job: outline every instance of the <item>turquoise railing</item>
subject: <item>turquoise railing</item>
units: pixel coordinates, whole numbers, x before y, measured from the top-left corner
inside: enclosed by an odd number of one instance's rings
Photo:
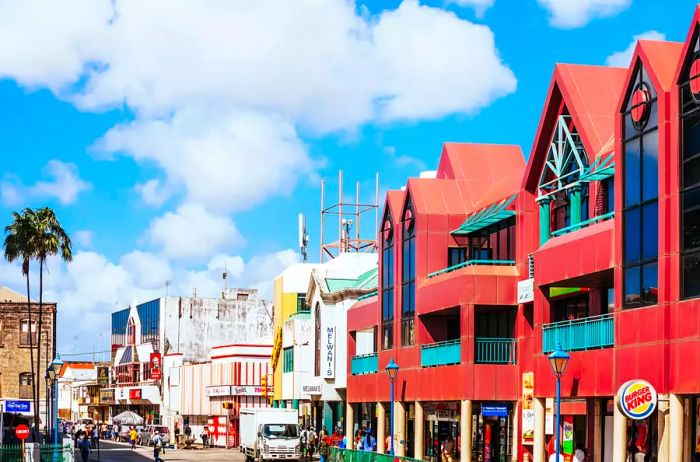
[[[587,220],[560,229],[551,233],[553,237],[559,236],[581,229],[596,223],[604,221],[610,219],[614,217],[614,211],[602,215],[596,216]]]
[[[334,447],[330,447],[330,454],[328,459],[332,462],[420,462],[419,460],[407,457],[393,455],[375,452],[373,451],[361,451],[346,449],[342,449]],[[395,446],[398,446],[399,442],[395,441]],[[388,452],[389,448],[384,449]]]
[[[357,301],[361,301],[378,295],[378,291],[376,290],[369,293],[363,295],[357,298]]]
[[[516,364],[516,340],[512,338],[493,338],[477,337],[475,340],[475,363],[480,364]]]
[[[559,342],[561,346],[564,351],[578,351],[611,347],[614,346],[614,319],[612,313],[579,319],[558,322],[543,325],[543,353],[548,353],[554,351]]]
[[[461,361],[461,343],[459,339],[421,345],[421,367],[428,367],[455,364],[459,364]]]
[[[515,265],[515,260],[469,260],[464,262],[445,268],[435,272],[429,273],[427,277],[431,278],[463,268],[468,266],[485,265],[490,265],[511,266]]]
[[[372,353],[368,354],[355,356],[351,358],[351,375],[359,375],[375,373],[378,371],[378,360],[377,353]]]

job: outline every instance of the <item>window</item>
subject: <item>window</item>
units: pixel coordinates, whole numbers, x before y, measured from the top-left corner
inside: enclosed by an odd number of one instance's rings
[[[448,267],[450,267],[466,262],[468,253],[468,248],[460,247],[448,247]]]
[[[475,232],[467,237],[469,251],[468,260],[494,260],[515,261],[515,217],[511,217]]]
[[[390,216],[387,211],[382,232],[382,241],[381,294],[382,316],[382,327],[381,346],[383,350],[389,349],[393,347],[393,342],[394,300],[394,244],[393,225]]]
[[[402,313],[401,342],[402,346],[409,346],[415,344],[414,332],[415,312],[415,220],[412,207],[412,203],[409,197],[402,221],[403,227],[402,258]]]
[[[309,309],[306,303],[306,294],[304,293],[302,294],[298,294],[297,297],[297,312],[304,311],[308,311]]]
[[[314,318],[315,322],[315,357],[314,361],[315,367],[315,376],[320,376],[320,372],[321,364],[320,360],[321,344],[321,314],[320,305],[317,301],[315,308]]]
[[[589,298],[588,294],[570,297],[559,300],[552,301],[551,305],[552,311],[551,322],[569,321],[578,319],[587,318],[589,311]],[[601,305],[608,302],[605,300],[601,300]]]
[[[24,399],[29,399],[33,398],[34,394],[33,385],[32,374],[29,372],[19,373],[19,398]]]
[[[136,343],[136,329],[135,324],[133,319],[129,319],[129,322],[127,326],[127,332],[128,344],[131,345],[135,345]]]
[[[681,252],[682,294],[683,298],[700,297],[700,103],[700,50],[697,30],[693,39],[695,44],[693,51],[688,58],[681,73],[683,81],[680,85],[681,123],[681,204]]]
[[[595,216],[603,215],[614,211],[614,180],[612,177],[601,181],[597,193],[595,207]]]
[[[656,94],[642,66],[638,63],[631,91],[628,96],[623,115],[624,124],[623,145],[624,186],[623,229],[624,242],[623,251],[623,308],[629,308],[657,304],[658,288],[657,263],[658,259],[658,136],[657,98]]]
[[[293,372],[294,368],[294,356],[293,347],[288,347],[283,349],[283,372]]]
[[[20,320],[20,346],[31,346],[29,345],[37,346],[37,325],[36,321],[25,320]],[[30,336],[30,328],[31,330],[31,339]]]
[[[515,322],[517,309],[513,308],[477,307],[475,315],[475,336],[481,338],[514,338],[515,328]]]

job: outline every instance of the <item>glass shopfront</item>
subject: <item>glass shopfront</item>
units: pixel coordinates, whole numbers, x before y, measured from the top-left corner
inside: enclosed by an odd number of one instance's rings
[[[513,423],[513,408],[512,403],[498,402],[484,402],[473,406],[472,425],[472,460],[476,462],[509,462],[511,459]]]

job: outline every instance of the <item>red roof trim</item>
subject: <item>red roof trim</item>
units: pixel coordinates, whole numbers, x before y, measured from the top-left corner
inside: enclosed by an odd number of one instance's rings
[[[221,345],[212,347],[212,349],[226,348],[231,347],[273,347],[273,345],[271,344],[228,344],[226,345]]]

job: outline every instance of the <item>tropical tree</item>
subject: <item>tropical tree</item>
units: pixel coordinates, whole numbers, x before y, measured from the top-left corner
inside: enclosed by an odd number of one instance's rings
[[[59,222],[52,208],[44,207],[33,212],[33,218],[32,222],[33,226],[34,242],[34,257],[39,261],[39,303],[38,314],[39,320],[38,325],[39,339],[41,335],[43,320],[43,274],[47,258],[49,256],[59,255],[62,260],[67,262],[72,260],[71,240]],[[37,350],[37,372],[42,371],[41,356],[41,342],[39,340]],[[49,356],[54,353],[46,351],[47,363]]]
[[[35,423],[35,427],[38,431],[38,384],[35,371],[32,326],[32,310],[30,294],[30,261],[36,255],[34,233],[34,212],[27,207],[22,213],[12,212],[13,222],[5,228],[4,255],[6,260],[10,262],[21,261],[21,268],[26,280],[27,302],[28,330],[32,384],[32,389]]]

